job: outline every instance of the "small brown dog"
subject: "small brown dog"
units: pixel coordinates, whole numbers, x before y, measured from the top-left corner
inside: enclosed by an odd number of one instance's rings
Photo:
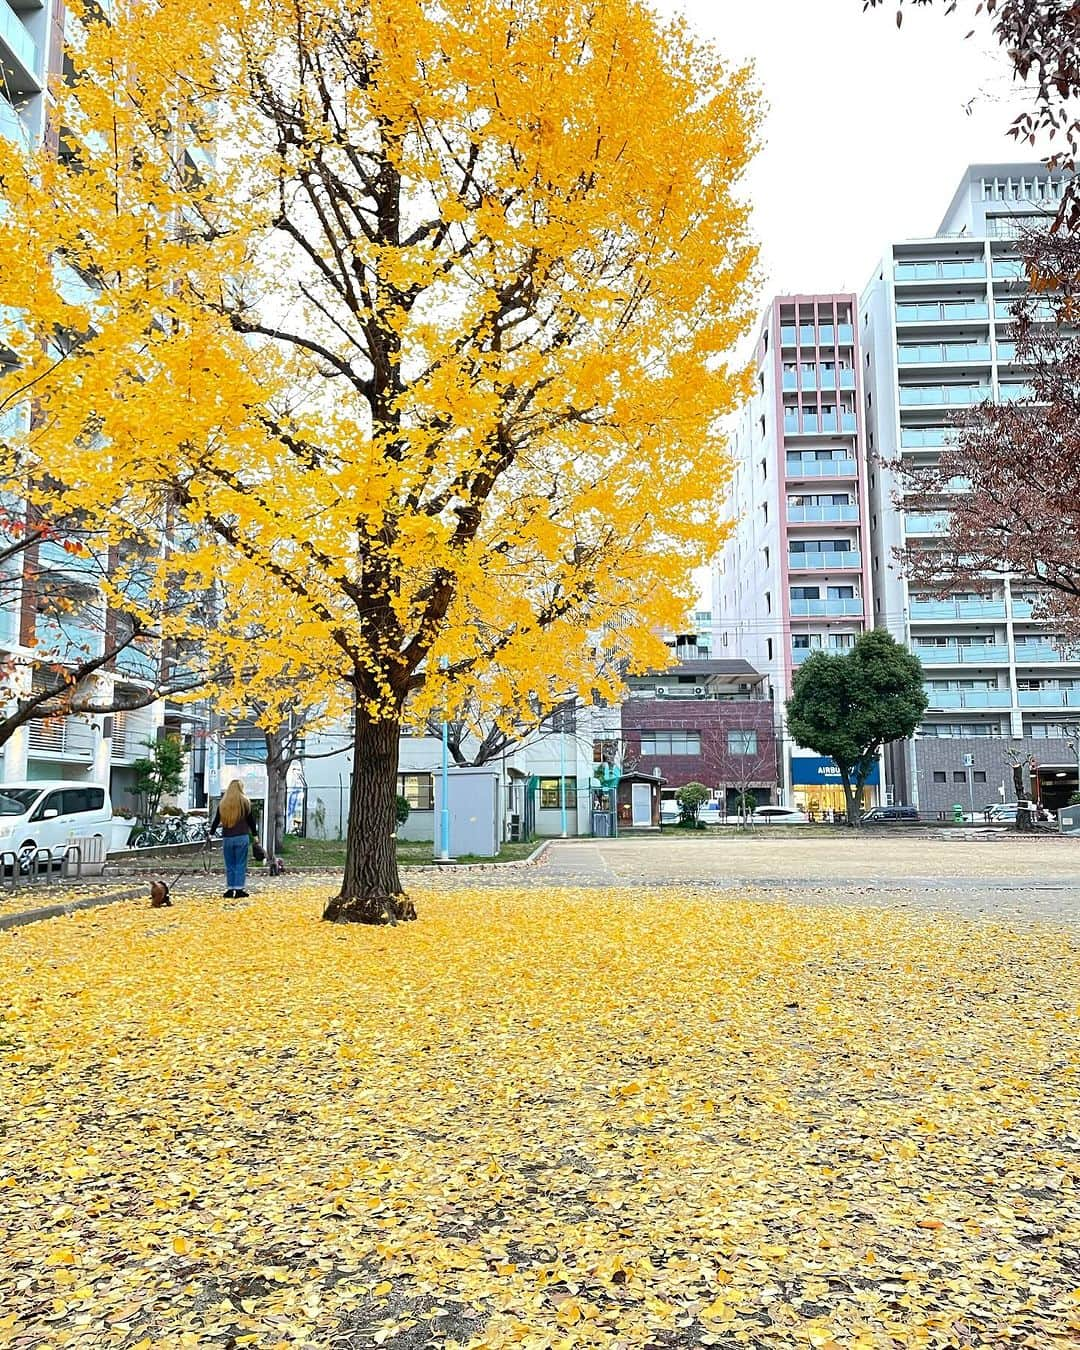
[[[172,907],[169,884],[162,880],[155,880],[150,885],[151,908],[155,909],[165,907]]]

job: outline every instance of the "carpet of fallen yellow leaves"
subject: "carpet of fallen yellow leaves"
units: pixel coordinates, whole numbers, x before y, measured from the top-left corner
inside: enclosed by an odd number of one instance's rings
[[[1045,927],[1009,929],[923,915],[739,901],[711,892],[466,891],[418,896],[421,922],[393,929],[335,928],[318,922],[326,885],[249,903],[182,897],[169,912],[127,904],[0,935],[0,981],[7,1005],[0,1037],[0,1342],[32,1347],[333,1346],[718,1347],[1072,1347],[1080,1334],[1080,1053],[1076,934]]]

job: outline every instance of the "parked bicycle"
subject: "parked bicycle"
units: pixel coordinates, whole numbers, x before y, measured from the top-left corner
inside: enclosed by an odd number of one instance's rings
[[[171,815],[153,821],[135,830],[132,835],[129,846],[135,848],[145,848],[188,843],[206,843],[210,836],[208,821],[202,818],[190,820],[178,815]]]

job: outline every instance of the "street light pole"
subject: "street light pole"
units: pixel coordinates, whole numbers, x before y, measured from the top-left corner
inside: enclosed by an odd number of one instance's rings
[[[559,735],[560,753],[560,801],[561,823],[561,838],[568,838],[567,819],[566,786],[565,749],[565,712],[560,710],[560,731]]]
[[[450,818],[448,792],[449,774],[448,721],[444,715],[441,727],[442,746],[441,775],[440,846],[436,861],[450,862],[449,842],[450,834]],[[440,664],[445,668],[447,658],[443,657]]]

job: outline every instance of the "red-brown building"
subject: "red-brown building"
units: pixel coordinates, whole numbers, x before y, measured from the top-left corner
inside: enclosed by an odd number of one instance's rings
[[[763,676],[744,660],[692,659],[683,661],[662,673],[628,679],[629,695],[621,709],[623,760],[625,768],[663,777],[665,796],[689,782],[699,782],[711,789],[722,809],[733,810],[738,797],[749,793],[759,804],[774,801],[778,779],[778,758],[773,706]]]

